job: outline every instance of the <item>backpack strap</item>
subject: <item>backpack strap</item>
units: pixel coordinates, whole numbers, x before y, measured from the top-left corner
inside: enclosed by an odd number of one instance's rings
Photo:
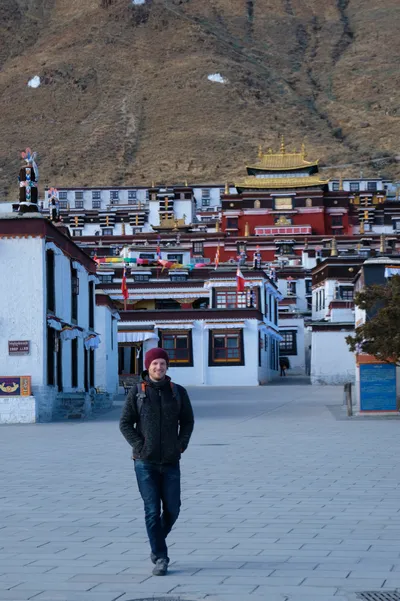
[[[140,387],[138,387],[136,395],[136,405],[138,416],[139,420],[142,406],[145,398],[146,398],[146,383],[142,381]]]
[[[180,416],[181,411],[182,403],[178,387],[176,384],[171,381],[170,384],[173,397],[176,400],[178,408],[178,415]]]

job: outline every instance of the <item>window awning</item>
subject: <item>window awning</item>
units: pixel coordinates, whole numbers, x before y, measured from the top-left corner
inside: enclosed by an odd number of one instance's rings
[[[244,322],[220,322],[216,323],[206,323],[204,326],[205,329],[221,329],[219,330],[226,329],[242,329],[246,327]]]
[[[130,331],[132,332],[126,331],[128,332],[118,332],[118,341],[119,343],[144,341],[150,339],[158,339],[158,335],[153,332],[147,331]]]
[[[184,330],[188,330],[193,329],[193,324],[189,323],[187,324],[177,323],[179,324],[169,323],[167,324],[159,323],[156,326],[157,328],[162,330],[166,329],[177,330],[181,329]]]

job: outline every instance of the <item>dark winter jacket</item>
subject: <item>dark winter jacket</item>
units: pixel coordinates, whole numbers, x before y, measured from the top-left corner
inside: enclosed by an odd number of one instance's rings
[[[176,384],[179,392],[180,404],[173,396],[170,380],[168,376],[160,383],[154,383],[149,378],[147,372],[143,372],[141,380],[138,386],[133,386],[128,394],[120,420],[120,431],[133,449],[133,458],[153,463],[166,464],[173,464],[179,461],[182,452],[187,448],[194,426],[194,419],[192,407],[186,389]],[[146,396],[140,408],[140,416],[138,415],[137,394],[141,387],[142,382],[146,382]]]

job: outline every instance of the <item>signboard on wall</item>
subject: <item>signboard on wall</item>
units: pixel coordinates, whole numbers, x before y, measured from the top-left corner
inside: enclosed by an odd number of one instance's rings
[[[25,355],[29,354],[30,348],[30,342],[27,340],[18,340],[16,341],[8,341],[8,351],[9,355]]]
[[[374,363],[370,364],[360,364],[360,411],[395,411],[398,409],[396,395],[396,366],[392,364],[382,363]]]
[[[25,396],[31,396],[31,376],[0,376],[0,397]]]

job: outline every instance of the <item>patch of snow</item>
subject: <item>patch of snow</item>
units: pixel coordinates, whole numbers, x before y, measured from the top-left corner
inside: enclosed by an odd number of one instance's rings
[[[32,88],[37,88],[40,86],[41,82],[40,78],[39,76],[35,76],[29,80],[27,85]]]
[[[216,73],[208,75],[207,79],[210,81],[220,83],[222,84],[227,83],[228,80],[223,77],[222,76],[220,73]]]
[[[145,1],[147,0],[132,0],[132,4],[135,5],[141,5],[145,4]]]

